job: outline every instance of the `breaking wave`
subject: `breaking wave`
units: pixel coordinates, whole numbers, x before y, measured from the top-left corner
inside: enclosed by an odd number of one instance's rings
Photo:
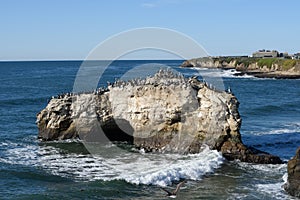
[[[184,155],[176,154],[165,154],[143,153],[143,151],[119,151],[119,155],[108,154],[115,151],[118,147],[114,145],[105,145],[106,155],[94,155],[83,153],[74,153],[49,145],[40,146],[36,145],[25,145],[21,146],[13,143],[1,143],[0,149],[10,146],[10,148],[3,152],[1,157],[0,162],[15,165],[25,165],[25,166],[41,168],[51,174],[62,177],[74,179],[76,181],[90,181],[101,180],[106,181],[119,180],[123,180],[130,183],[135,184],[157,185],[162,186],[170,185],[173,181],[177,181],[181,179],[201,180],[203,176],[208,173],[213,173],[215,169],[220,167],[224,159],[218,151],[210,150],[207,146],[201,153]],[[71,143],[67,144],[63,142],[63,145],[75,145]]]
[[[215,77],[232,78],[255,78],[254,76],[245,74],[239,74],[241,73],[234,69],[229,69],[225,70],[221,69],[203,68],[191,68],[194,70],[198,72],[201,76],[210,77]]]
[[[239,169],[246,171],[249,173],[253,173],[253,175],[256,179],[260,179],[259,183],[251,182],[247,184],[249,184],[248,190],[252,191],[251,194],[256,194],[257,199],[261,199],[267,195],[265,194],[267,194],[269,198],[274,199],[283,200],[283,199],[287,200],[296,199],[294,198],[293,198],[284,191],[283,186],[286,183],[287,179],[287,174],[286,172],[287,164],[274,165],[270,164],[265,165],[261,164],[256,164],[244,163],[237,161],[236,164]],[[265,179],[261,177],[273,177],[273,179]]]

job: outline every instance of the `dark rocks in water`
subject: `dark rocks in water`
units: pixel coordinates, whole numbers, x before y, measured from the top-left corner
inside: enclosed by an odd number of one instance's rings
[[[300,77],[300,75],[289,73],[283,73],[269,72],[253,71],[240,71],[240,72],[233,74],[236,76],[250,75],[259,78],[267,78],[284,79],[299,79]]]
[[[195,65],[189,61],[187,60],[188,61],[184,61],[181,65],[181,67],[188,68],[196,67],[195,66]]]
[[[239,142],[233,141],[227,141],[221,146],[221,151],[224,157],[228,160],[235,160],[237,159],[243,162],[255,163],[264,164],[271,164],[269,163],[275,164],[279,164],[283,163],[281,159],[277,156],[275,156],[251,147],[247,147],[243,144]]]
[[[245,162],[281,164],[280,158],[247,147],[242,143],[240,131],[241,119],[238,110],[239,102],[233,94],[222,91],[218,91],[209,87],[195,78],[186,78],[169,70],[161,70],[152,77],[124,82],[125,81],[117,81],[104,90],[78,94],[63,95],[59,98],[53,98],[48,104],[37,116],[37,123],[39,131],[39,138],[44,141],[53,140],[61,140],[73,138],[78,138],[82,140],[95,142],[108,141],[126,141],[132,143],[138,148],[142,148],[147,151],[190,153],[198,153],[203,145],[207,145],[212,149],[218,149],[228,160],[239,159]]]
[[[296,152],[296,154],[292,159],[288,161],[287,169],[288,175],[287,183],[284,185],[284,189],[291,195],[296,197],[300,197],[300,147],[299,147]]]

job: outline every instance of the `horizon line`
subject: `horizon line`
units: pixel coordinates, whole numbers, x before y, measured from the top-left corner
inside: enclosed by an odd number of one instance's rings
[[[169,58],[171,59],[127,59],[109,60],[93,60],[75,59],[37,59],[15,60],[0,60],[0,62],[54,62],[71,61],[81,62],[88,61],[165,61],[176,60],[180,61],[185,60],[187,59],[173,59]]]

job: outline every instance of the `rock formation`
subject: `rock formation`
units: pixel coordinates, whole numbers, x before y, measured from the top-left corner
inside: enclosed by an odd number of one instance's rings
[[[287,172],[288,170],[288,178],[287,182],[284,186],[284,188],[289,194],[293,196],[300,197],[300,147],[299,147],[296,152],[296,154],[292,159],[288,161]]]
[[[281,79],[285,78],[292,79],[296,79],[300,78],[300,60],[284,59],[264,58],[240,57],[207,57],[205,58],[198,58],[185,61],[182,63],[181,67],[197,67],[225,69],[235,69],[239,72],[235,75],[243,75],[245,74],[252,75],[259,78],[274,78]]]
[[[281,163],[280,158],[247,147],[242,143],[240,132],[241,120],[238,110],[239,103],[233,94],[222,91],[218,91],[208,87],[205,83],[201,82],[195,78],[186,78],[169,70],[161,70],[153,76],[142,79],[137,79],[129,81],[117,81],[107,88],[88,93],[62,95],[58,98],[52,98],[47,107],[37,114],[37,123],[39,130],[39,139],[44,140],[60,140],[72,138],[79,138],[87,141],[100,142],[104,140],[130,142],[138,148],[142,148],[147,151],[194,153],[199,152],[202,145],[206,144],[211,148],[222,152],[228,160],[239,159],[246,162],[265,163]]]

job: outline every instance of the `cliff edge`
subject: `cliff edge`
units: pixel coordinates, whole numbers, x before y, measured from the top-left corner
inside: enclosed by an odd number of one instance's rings
[[[105,89],[101,88],[93,92],[77,94],[67,94],[51,99],[46,108],[37,114],[37,124],[39,131],[38,138],[44,141],[55,140],[61,140],[73,138],[79,138],[86,141],[99,142],[106,140],[115,141],[128,141],[138,148],[142,148],[146,151],[196,153],[200,151],[202,145],[206,145],[221,152],[229,160],[238,159],[245,162],[264,163],[281,163],[280,158],[245,146],[242,142],[240,132],[241,120],[238,110],[239,102],[233,94],[222,91],[218,91],[208,87],[205,83],[201,82],[195,78],[186,78],[170,70],[160,70],[154,76],[130,81],[117,81]]]
[[[205,58],[197,58],[185,61],[182,63],[181,67],[190,67],[207,68],[230,69],[236,69],[238,73],[235,75],[243,75],[245,74],[252,75],[259,78],[266,78],[289,79],[300,79],[300,60],[287,59],[277,58],[264,58],[242,57],[207,57]]]

